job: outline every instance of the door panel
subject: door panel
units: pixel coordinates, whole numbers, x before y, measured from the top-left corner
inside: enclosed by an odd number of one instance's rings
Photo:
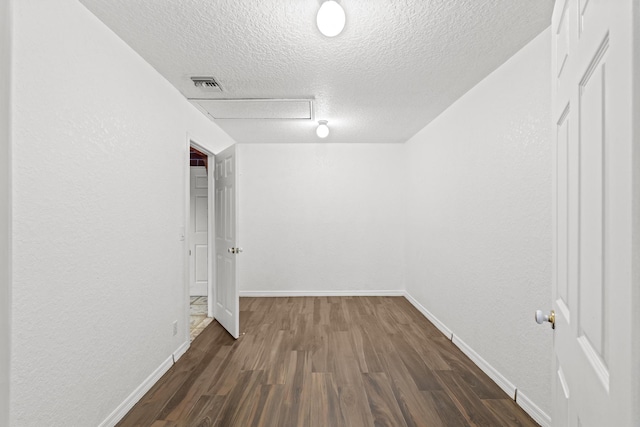
[[[590,356],[596,355],[604,361],[607,348],[605,344],[606,334],[606,303],[605,292],[606,288],[604,243],[606,211],[606,179],[604,131],[606,82],[605,83],[606,45],[604,50],[599,49],[579,87],[580,117],[580,196],[580,251],[581,255],[580,268],[580,279],[578,289],[580,311],[578,333],[583,348],[588,350]]]
[[[568,265],[569,253],[568,236],[564,235],[557,239],[557,280],[558,284],[557,295],[558,300],[563,306],[565,316],[569,316],[569,276]],[[557,196],[558,200],[557,209],[557,226],[564,234],[568,233],[569,217],[569,206],[568,202],[569,186],[569,177],[567,172],[561,174],[557,174]],[[557,126],[557,168],[563,170],[568,171],[569,159],[569,106],[567,105],[561,117]]]
[[[208,292],[208,184],[207,169],[203,166],[192,166],[190,169],[190,234],[189,239],[190,249],[190,255],[189,259],[190,265],[190,296],[206,296]]]
[[[195,279],[196,283],[207,283],[208,279],[208,267],[207,262],[208,250],[207,245],[195,245],[194,257],[196,265],[195,272]]]
[[[631,253],[632,173],[630,157],[632,150],[632,83],[635,78],[631,61],[632,37],[632,0],[561,0],[556,2],[553,17],[553,113],[555,126],[554,139],[554,247],[553,308],[556,313],[556,327],[554,333],[553,426],[631,426],[634,408],[631,376],[635,370],[631,355]]]
[[[237,155],[235,145],[216,155],[215,165],[215,203],[216,229],[215,233],[216,249],[216,276],[214,316],[223,327],[236,339],[239,335],[239,295],[237,283],[237,261],[238,253],[229,250],[237,247],[237,217],[238,213],[236,196],[237,190],[236,173]]]
[[[554,424],[558,426],[566,426],[570,425],[569,420],[569,398],[570,394],[566,378],[560,365],[557,361],[556,364],[557,368],[555,382],[555,395],[557,399],[554,403]]]

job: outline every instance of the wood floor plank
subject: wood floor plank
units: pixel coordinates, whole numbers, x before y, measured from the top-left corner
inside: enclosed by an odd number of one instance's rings
[[[192,344],[190,349],[151,389],[117,425],[127,427],[303,427],[316,426],[357,427],[380,426],[407,427],[536,426],[535,422],[448,339],[403,297],[293,297],[289,298],[242,298],[240,302],[241,335],[238,340],[232,339],[217,322],[212,322]]]
[[[369,369],[367,365],[365,356],[364,351],[364,345],[363,338],[361,330],[356,328],[352,328],[349,332],[352,349],[356,357],[359,367],[360,373],[368,373]]]
[[[300,351],[295,351],[290,354],[289,361],[289,376],[287,380],[288,386],[284,395],[283,407],[284,411],[282,418],[282,424],[287,426],[308,425],[310,414],[310,402],[311,398],[310,394],[311,384],[311,358],[308,352]]]
[[[349,330],[345,314],[343,305],[338,301],[335,303],[330,304],[329,313],[329,323],[332,330],[339,331],[347,331]]]
[[[241,353],[239,346],[234,345],[222,362],[224,369],[220,370],[218,375],[212,378],[210,383],[205,392],[206,394],[213,395],[221,395],[226,396],[237,383],[237,378],[241,371],[240,366],[243,360],[238,353]]]
[[[192,410],[185,419],[181,420],[178,424],[179,427],[190,427],[194,426],[203,427],[212,427],[215,423],[219,416],[222,408],[226,400],[226,396],[214,396],[202,395]]]
[[[486,380],[486,374],[476,365],[456,346],[451,342],[446,342],[447,340],[442,342],[438,349],[442,359],[446,361],[450,369],[455,371],[474,391],[481,399],[500,399],[508,397],[506,394],[495,382]]]
[[[329,373],[311,373],[311,393],[314,398],[310,400],[310,415],[311,427],[324,427],[328,426],[343,427],[346,425],[339,399],[337,388],[333,379],[333,374]]]
[[[399,362],[400,358],[398,354],[387,354],[385,357],[385,370],[391,381],[392,390],[408,427],[437,427],[446,425],[439,416],[435,406],[432,402],[424,399],[407,368],[404,363]]]
[[[442,387],[440,383],[431,369],[429,369],[413,346],[399,335],[393,335],[390,338],[394,344],[400,359],[403,362],[416,385],[419,390],[440,390]]]
[[[315,325],[313,332],[314,340],[316,344],[312,352],[312,368],[313,372],[329,372],[328,361],[329,335],[327,327],[323,325]]]
[[[497,421],[489,409],[485,407],[481,400],[456,372],[452,371],[437,371],[436,374],[445,386],[445,389],[467,421],[472,425],[480,427],[495,427]]]
[[[367,368],[367,372],[383,372],[383,367],[381,362],[381,358],[384,353],[384,347],[377,344],[378,337],[376,335],[374,331],[363,327],[361,332],[364,357]]]
[[[363,384],[358,385],[346,385],[338,387],[340,406],[347,426],[353,427],[362,426],[374,426],[373,416],[370,409],[367,396]]]
[[[259,406],[260,410],[257,410],[251,425],[252,427],[269,426],[277,426],[282,424],[280,422],[282,411],[281,405],[284,400],[285,385],[281,384],[270,385],[263,385],[261,389],[261,398],[264,397],[264,405]]]
[[[286,370],[287,366],[286,361],[286,354],[290,351],[289,342],[291,334],[290,331],[280,330],[274,334],[268,360],[265,366],[261,367],[266,370],[267,375],[266,382],[268,384],[285,384]]]
[[[187,413],[192,411],[195,406],[202,395],[202,389],[210,383],[211,379],[219,375],[219,371],[224,368],[221,363],[228,355],[230,350],[230,346],[222,346],[216,351],[210,352],[213,356],[205,366],[206,359],[202,360],[201,364],[205,369],[192,371],[188,379],[183,384],[179,390],[170,400],[157,417],[168,420],[173,421],[182,419]]]
[[[423,361],[431,370],[447,370],[452,368],[447,361],[441,356],[439,346],[435,346],[429,331],[419,325],[412,323],[403,326],[401,332],[404,338],[410,342],[416,347],[416,350]],[[446,341],[442,340],[442,344],[446,344]],[[436,338],[440,338],[439,334]]]
[[[238,377],[236,386],[232,389],[220,410],[220,414],[215,422],[214,426],[219,427],[242,427],[250,424],[254,414],[253,411],[257,401],[256,397],[259,393],[260,387],[263,383],[264,379],[264,371],[242,371]]]
[[[521,427],[534,427],[538,425],[532,418],[522,411],[514,401],[505,399],[489,399],[483,400],[483,404],[490,409],[497,418],[502,421],[502,425],[506,426]]]
[[[337,385],[360,384],[362,380],[356,356],[353,352],[350,340],[350,335],[348,332],[336,331],[329,331],[329,341],[328,360],[330,360],[328,367],[329,371],[333,373],[333,377]]]
[[[484,399],[503,399],[508,396],[506,394],[496,383],[483,381],[481,377],[485,375],[480,371],[470,370],[463,365],[456,362],[451,365],[453,370],[460,376],[479,398]]]
[[[446,425],[448,426],[469,427],[469,424],[454,402],[446,392],[443,390],[441,391],[435,391],[421,392],[422,395],[427,402],[431,402],[433,407],[435,407],[436,411],[441,419],[446,421]]]
[[[373,417],[375,426],[402,427],[408,427],[395,398],[389,381],[385,373],[371,373],[369,374],[363,374],[364,380],[364,385]]]
[[[397,388],[394,392],[397,401],[408,427],[445,427],[449,424],[442,420],[436,409],[435,405],[427,400],[423,399],[421,393],[415,394],[411,393],[401,388]]]

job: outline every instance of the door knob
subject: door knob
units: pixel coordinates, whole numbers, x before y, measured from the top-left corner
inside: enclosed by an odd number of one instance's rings
[[[552,327],[552,329],[555,329],[555,313],[552,309],[548,315],[544,314],[542,310],[536,310],[535,315],[535,319],[538,324],[541,324],[545,322],[545,321],[551,323]]]
[[[233,247],[235,248],[228,248],[228,252],[232,254],[237,254],[243,252],[242,248],[237,248]]]

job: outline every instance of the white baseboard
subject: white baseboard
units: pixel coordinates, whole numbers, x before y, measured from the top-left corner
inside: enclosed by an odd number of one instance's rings
[[[346,290],[300,291],[288,290],[286,291],[240,291],[239,293],[240,297],[296,297],[319,296],[405,296],[405,292],[401,290]]]
[[[98,427],[114,427],[129,411],[171,367],[173,364],[173,355],[171,355],[125,399]]]
[[[539,424],[543,427],[551,427],[551,417],[543,411],[532,401],[525,395],[522,392],[518,391],[517,396],[516,403],[526,412]]]
[[[466,355],[485,373],[508,395],[513,399],[515,399],[516,386],[509,381],[499,372],[468,345],[454,334],[452,341]]]
[[[187,340],[182,344],[178,348],[173,354],[173,363],[177,362],[184,353],[189,349],[190,345],[190,340],[187,336]]]
[[[517,387],[486,361],[468,345],[458,337],[450,329],[409,294],[405,292],[405,298],[442,332],[457,346],[485,373],[522,408],[526,412],[537,422],[543,427],[549,427],[551,424],[551,417],[543,411],[532,401],[526,396],[520,392],[516,393]]]
[[[409,294],[405,292],[404,296],[408,301],[445,335],[448,339],[452,339],[452,331],[448,328],[438,319],[422,305],[414,298]]]

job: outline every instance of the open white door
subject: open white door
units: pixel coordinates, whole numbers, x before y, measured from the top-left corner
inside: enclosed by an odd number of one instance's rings
[[[208,243],[208,181],[207,170],[205,166],[190,166],[190,214],[189,247],[190,296],[208,296]]]
[[[215,258],[216,280],[213,310],[214,318],[235,338],[239,338],[239,295],[237,281],[237,257],[241,250],[237,245],[237,185],[236,181],[237,167],[237,158],[235,146],[231,146],[215,156]]]
[[[632,200],[633,94],[634,74],[632,58],[633,20],[632,6],[638,7],[638,0],[557,0],[552,21],[553,66],[554,182],[555,193],[554,230],[553,309],[555,313],[554,349],[555,355],[552,424],[558,427],[634,426],[638,403],[633,400],[638,360],[632,360]]]

